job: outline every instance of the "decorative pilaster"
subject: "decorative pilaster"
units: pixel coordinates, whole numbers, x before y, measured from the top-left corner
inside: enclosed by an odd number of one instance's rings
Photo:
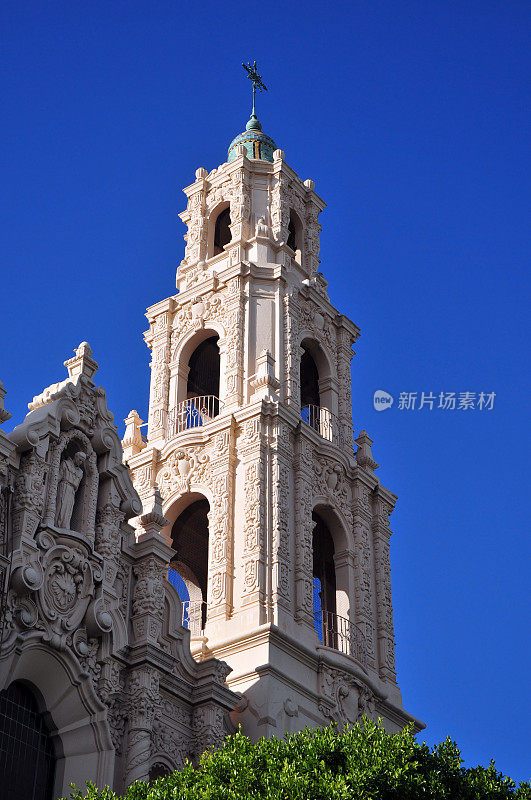
[[[212,478],[213,496],[213,503],[209,513],[209,581],[208,596],[209,600],[208,621],[212,622],[217,618],[228,619],[232,611],[233,542],[234,472],[235,459],[234,444],[234,433],[232,428],[219,434],[215,437],[213,456],[214,473]]]
[[[169,365],[171,352],[171,329],[173,300],[170,300],[161,311],[154,316],[149,333],[145,338],[152,351],[150,396],[148,436],[150,443],[163,438],[165,434],[167,417],[169,406],[169,395],[170,373]]]
[[[298,453],[295,464],[296,485],[295,528],[296,533],[295,550],[296,557],[295,574],[295,585],[296,595],[295,618],[313,628],[313,531],[314,525],[312,518],[313,499],[312,494],[313,458],[311,442],[300,436]]]
[[[244,467],[243,504],[244,508],[243,575],[242,606],[258,606],[262,609],[266,601],[265,588],[265,534],[266,530],[265,507],[265,449],[262,445],[262,421],[259,416],[245,421],[242,439],[245,447],[241,450]]]
[[[393,616],[391,589],[391,573],[389,547],[389,543],[391,532],[389,528],[389,517],[392,512],[396,497],[385,490],[385,494],[377,489],[374,505],[374,513],[372,527],[374,544],[376,589],[377,599],[377,625],[379,673],[381,678],[392,683],[396,683],[395,650]]]
[[[290,499],[293,495],[293,450],[290,426],[277,419],[275,426],[274,450],[272,454],[273,488],[273,495],[272,500],[273,514],[272,549],[271,557],[272,571],[272,598],[274,607],[282,608],[285,612],[290,612],[293,608],[293,599],[292,581],[293,569],[290,542],[290,538],[294,522]]]
[[[164,581],[167,576],[167,566],[174,552],[172,548],[167,546],[160,534],[161,528],[170,523],[162,516],[160,494],[155,486],[155,500],[153,510],[141,517],[141,524],[145,532],[141,534],[134,550],[136,558],[133,570],[136,580],[133,592],[132,623],[136,644],[149,644],[157,646],[161,635],[164,610]]]
[[[240,406],[243,400],[243,385],[244,367],[243,363],[244,345],[244,305],[243,282],[241,277],[237,276],[229,281],[228,288],[228,293],[226,305],[226,329],[227,333],[224,345],[226,355],[225,362],[226,367],[225,400],[225,411]]]

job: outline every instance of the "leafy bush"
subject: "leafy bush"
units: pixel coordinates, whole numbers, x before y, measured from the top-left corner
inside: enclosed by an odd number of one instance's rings
[[[523,782],[517,789],[512,780],[497,771],[492,760],[488,767],[463,768],[460,751],[450,738],[431,749],[425,744],[418,744],[408,728],[398,734],[389,734],[379,725],[365,719],[363,723],[338,731],[334,726],[287,735],[284,739],[262,739],[254,744],[240,732],[227,738],[221,749],[203,754],[198,769],[187,763],[183,770],[154,781],[151,785],[138,781],[120,798],[108,788],[99,790],[88,782],[86,791],[74,790],[71,800],[353,800],[506,800],[531,800],[531,785]]]

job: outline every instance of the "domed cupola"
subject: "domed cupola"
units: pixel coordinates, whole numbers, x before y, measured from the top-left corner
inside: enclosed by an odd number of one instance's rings
[[[273,162],[273,152],[277,149],[273,140],[263,132],[261,124],[254,113],[253,113],[247,123],[245,131],[236,136],[229,146],[228,153],[228,162],[232,161],[236,156],[236,149],[237,145],[243,144],[246,149],[248,158],[253,159],[261,159],[266,161]]]

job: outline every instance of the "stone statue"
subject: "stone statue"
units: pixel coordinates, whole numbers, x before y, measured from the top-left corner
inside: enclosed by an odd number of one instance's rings
[[[260,217],[257,222],[256,227],[256,237],[267,237],[269,234],[269,228],[265,222],[263,217]]]
[[[66,458],[61,462],[60,469],[57,499],[57,509],[56,522],[58,528],[69,528],[71,521],[73,511],[76,492],[83,477],[83,464],[87,457],[83,451],[79,451],[71,458]]]

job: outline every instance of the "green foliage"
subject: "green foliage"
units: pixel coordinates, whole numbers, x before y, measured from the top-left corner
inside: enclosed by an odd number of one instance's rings
[[[379,725],[365,718],[363,723],[339,731],[333,726],[288,735],[283,739],[262,739],[254,744],[240,732],[227,738],[221,750],[204,753],[197,768],[188,763],[183,770],[157,780],[150,784],[136,781],[121,798],[109,789],[99,790],[89,782],[85,791],[74,790],[71,800],[354,800],[505,800],[531,800],[531,785],[524,782],[517,788],[512,780],[497,771],[493,761],[487,767],[463,768],[460,751],[450,738],[431,749],[425,744],[418,744],[408,728],[398,734],[389,734]]]

